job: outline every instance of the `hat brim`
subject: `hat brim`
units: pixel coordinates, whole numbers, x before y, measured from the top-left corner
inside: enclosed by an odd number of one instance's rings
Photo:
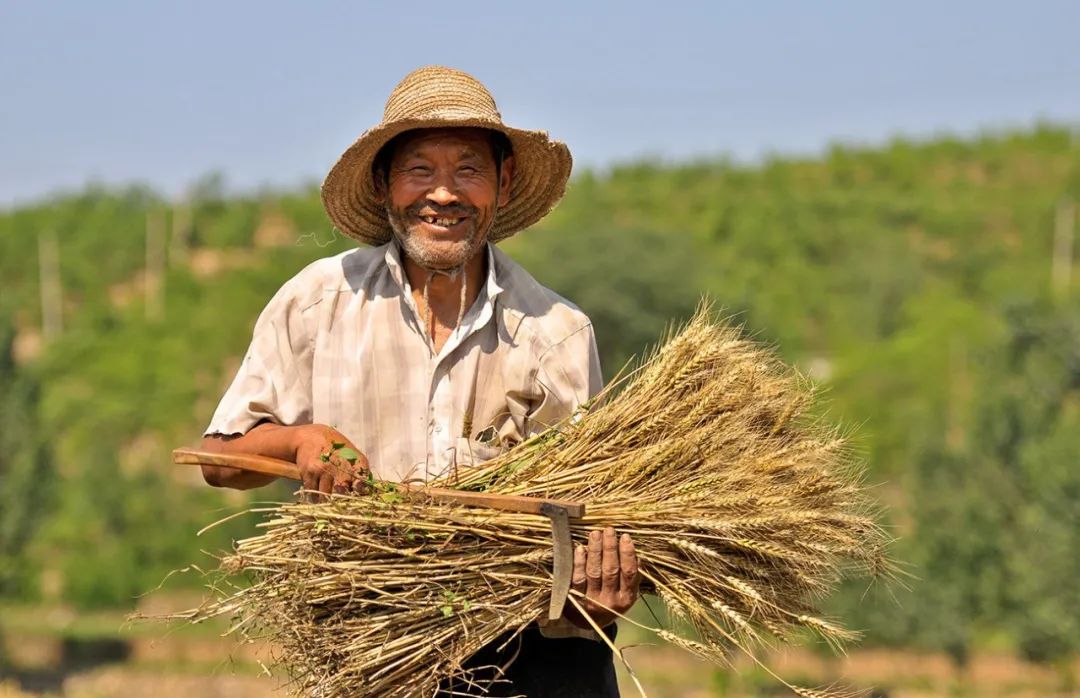
[[[380,245],[389,241],[393,234],[383,205],[378,202],[372,171],[374,160],[380,149],[398,134],[417,129],[465,127],[484,128],[504,133],[513,147],[514,167],[509,200],[500,208],[487,239],[492,242],[505,239],[539,221],[556,205],[563,195],[572,167],[572,160],[568,147],[563,143],[550,139],[546,132],[515,129],[501,123],[480,119],[444,119],[403,120],[377,126],[361,135],[342,155],[327,175],[321,190],[323,204],[332,222],[342,233],[367,244]]]

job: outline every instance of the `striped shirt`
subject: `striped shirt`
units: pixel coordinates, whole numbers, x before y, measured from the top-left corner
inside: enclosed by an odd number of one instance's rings
[[[488,244],[488,272],[485,285],[439,353],[435,352],[412,296],[396,242],[377,247],[356,249],[311,263],[277,292],[259,317],[245,358],[204,434],[242,434],[263,420],[285,425],[320,423],[336,427],[364,453],[376,478],[393,481],[430,481],[491,457],[568,416],[603,386],[592,324],[579,309],[542,285],[501,251]]]

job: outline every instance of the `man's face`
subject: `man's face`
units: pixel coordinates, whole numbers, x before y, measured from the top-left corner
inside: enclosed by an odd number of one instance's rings
[[[483,247],[498,207],[508,200],[512,163],[507,157],[499,174],[489,135],[481,129],[454,128],[450,129],[428,129],[407,133],[396,145],[388,164],[388,187],[384,202],[391,227],[408,257],[423,267],[433,270],[449,270],[460,267],[475,256]]]

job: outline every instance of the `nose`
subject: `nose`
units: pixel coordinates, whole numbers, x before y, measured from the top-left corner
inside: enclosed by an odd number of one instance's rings
[[[459,199],[452,189],[444,184],[439,184],[428,194],[427,198],[433,202],[441,206],[446,206],[457,201]]]
[[[453,173],[446,168],[440,167],[436,169],[427,198],[436,205],[445,206],[457,202],[458,198],[457,187],[454,178]]]

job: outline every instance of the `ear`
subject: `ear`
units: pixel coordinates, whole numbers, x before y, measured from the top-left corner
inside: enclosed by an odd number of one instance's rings
[[[500,176],[498,199],[498,207],[504,207],[510,200],[510,193],[513,175],[514,165],[514,160],[513,156],[507,156],[503,161]]]
[[[385,203],[387,195],[387,185],[385,173],[384,173],[381,168],[373,170],[374,197],[375,203],[381,206]]]

